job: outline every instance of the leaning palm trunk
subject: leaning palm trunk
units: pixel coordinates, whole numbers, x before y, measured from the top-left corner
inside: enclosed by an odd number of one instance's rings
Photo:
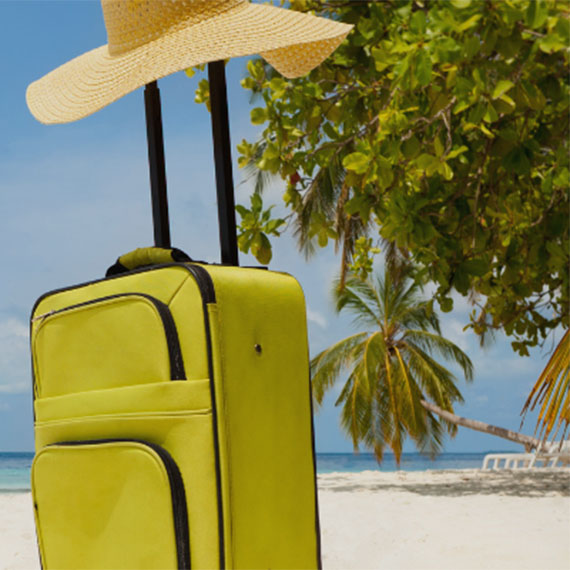
[[[493,435],[524,445],[527,452],[537,448],[541,445],[541,441],[533,437],[479,421],[458,416],[441,408],[436,405],[421,399],[422,406],[429,411],[435,413],[445,420],[454,424],[469,428],[474,430]]]

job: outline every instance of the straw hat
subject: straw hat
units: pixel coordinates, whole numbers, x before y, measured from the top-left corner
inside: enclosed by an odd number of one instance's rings
[[[26,98],[32,114],[42,123],[66,123],[88,116],[145,84],[175,72],[203,63],[259,53],[284,76],[291,78],[306,74],[332,53],[348,33],[352,26],[327,19],[267,5],[251,4],[246,0],[101,0],[107,30],[108,44],[81,55],[51,72],[28,87]]]

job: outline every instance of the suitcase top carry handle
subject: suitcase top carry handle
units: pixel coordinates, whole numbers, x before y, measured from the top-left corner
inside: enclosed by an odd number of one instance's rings
[[[145,247],[147,248],[138,248],[119,257],[113,266],[107,268],[106,277],[128,272],[143,266],[156,265],[178,262],[192,262],[193,260],[184,252],[176,248]]]

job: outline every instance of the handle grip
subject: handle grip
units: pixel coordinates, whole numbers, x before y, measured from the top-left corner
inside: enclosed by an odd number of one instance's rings
[[[146,248],[138,248],[119,257],[113,266],[108,268],[106,272],[106,277],[108,277],[131,271],[140,267],[155,265],[166,264],[174,262],[192,262],[193,260],[184,252],[176,248],[144,247]]]

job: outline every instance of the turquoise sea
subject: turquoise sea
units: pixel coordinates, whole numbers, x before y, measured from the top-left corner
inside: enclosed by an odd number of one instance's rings
[[[359,472],[368,470],[391,471],[396,471],[398,468],[392,455],[387,454],[381,466],[379,467],[372,454],[364,453],[356,455],[349,453],[317,453],[317,473],[346,472]],[[416,453],[403,453],[400,470],[411,471],[465,469],[480,468],[487,452],[481,453],[443,453],[434,460]],[[30,491],[30,470],[33,457],[33,453],[12,453],[0,452],[0,492],[19,492]]]

